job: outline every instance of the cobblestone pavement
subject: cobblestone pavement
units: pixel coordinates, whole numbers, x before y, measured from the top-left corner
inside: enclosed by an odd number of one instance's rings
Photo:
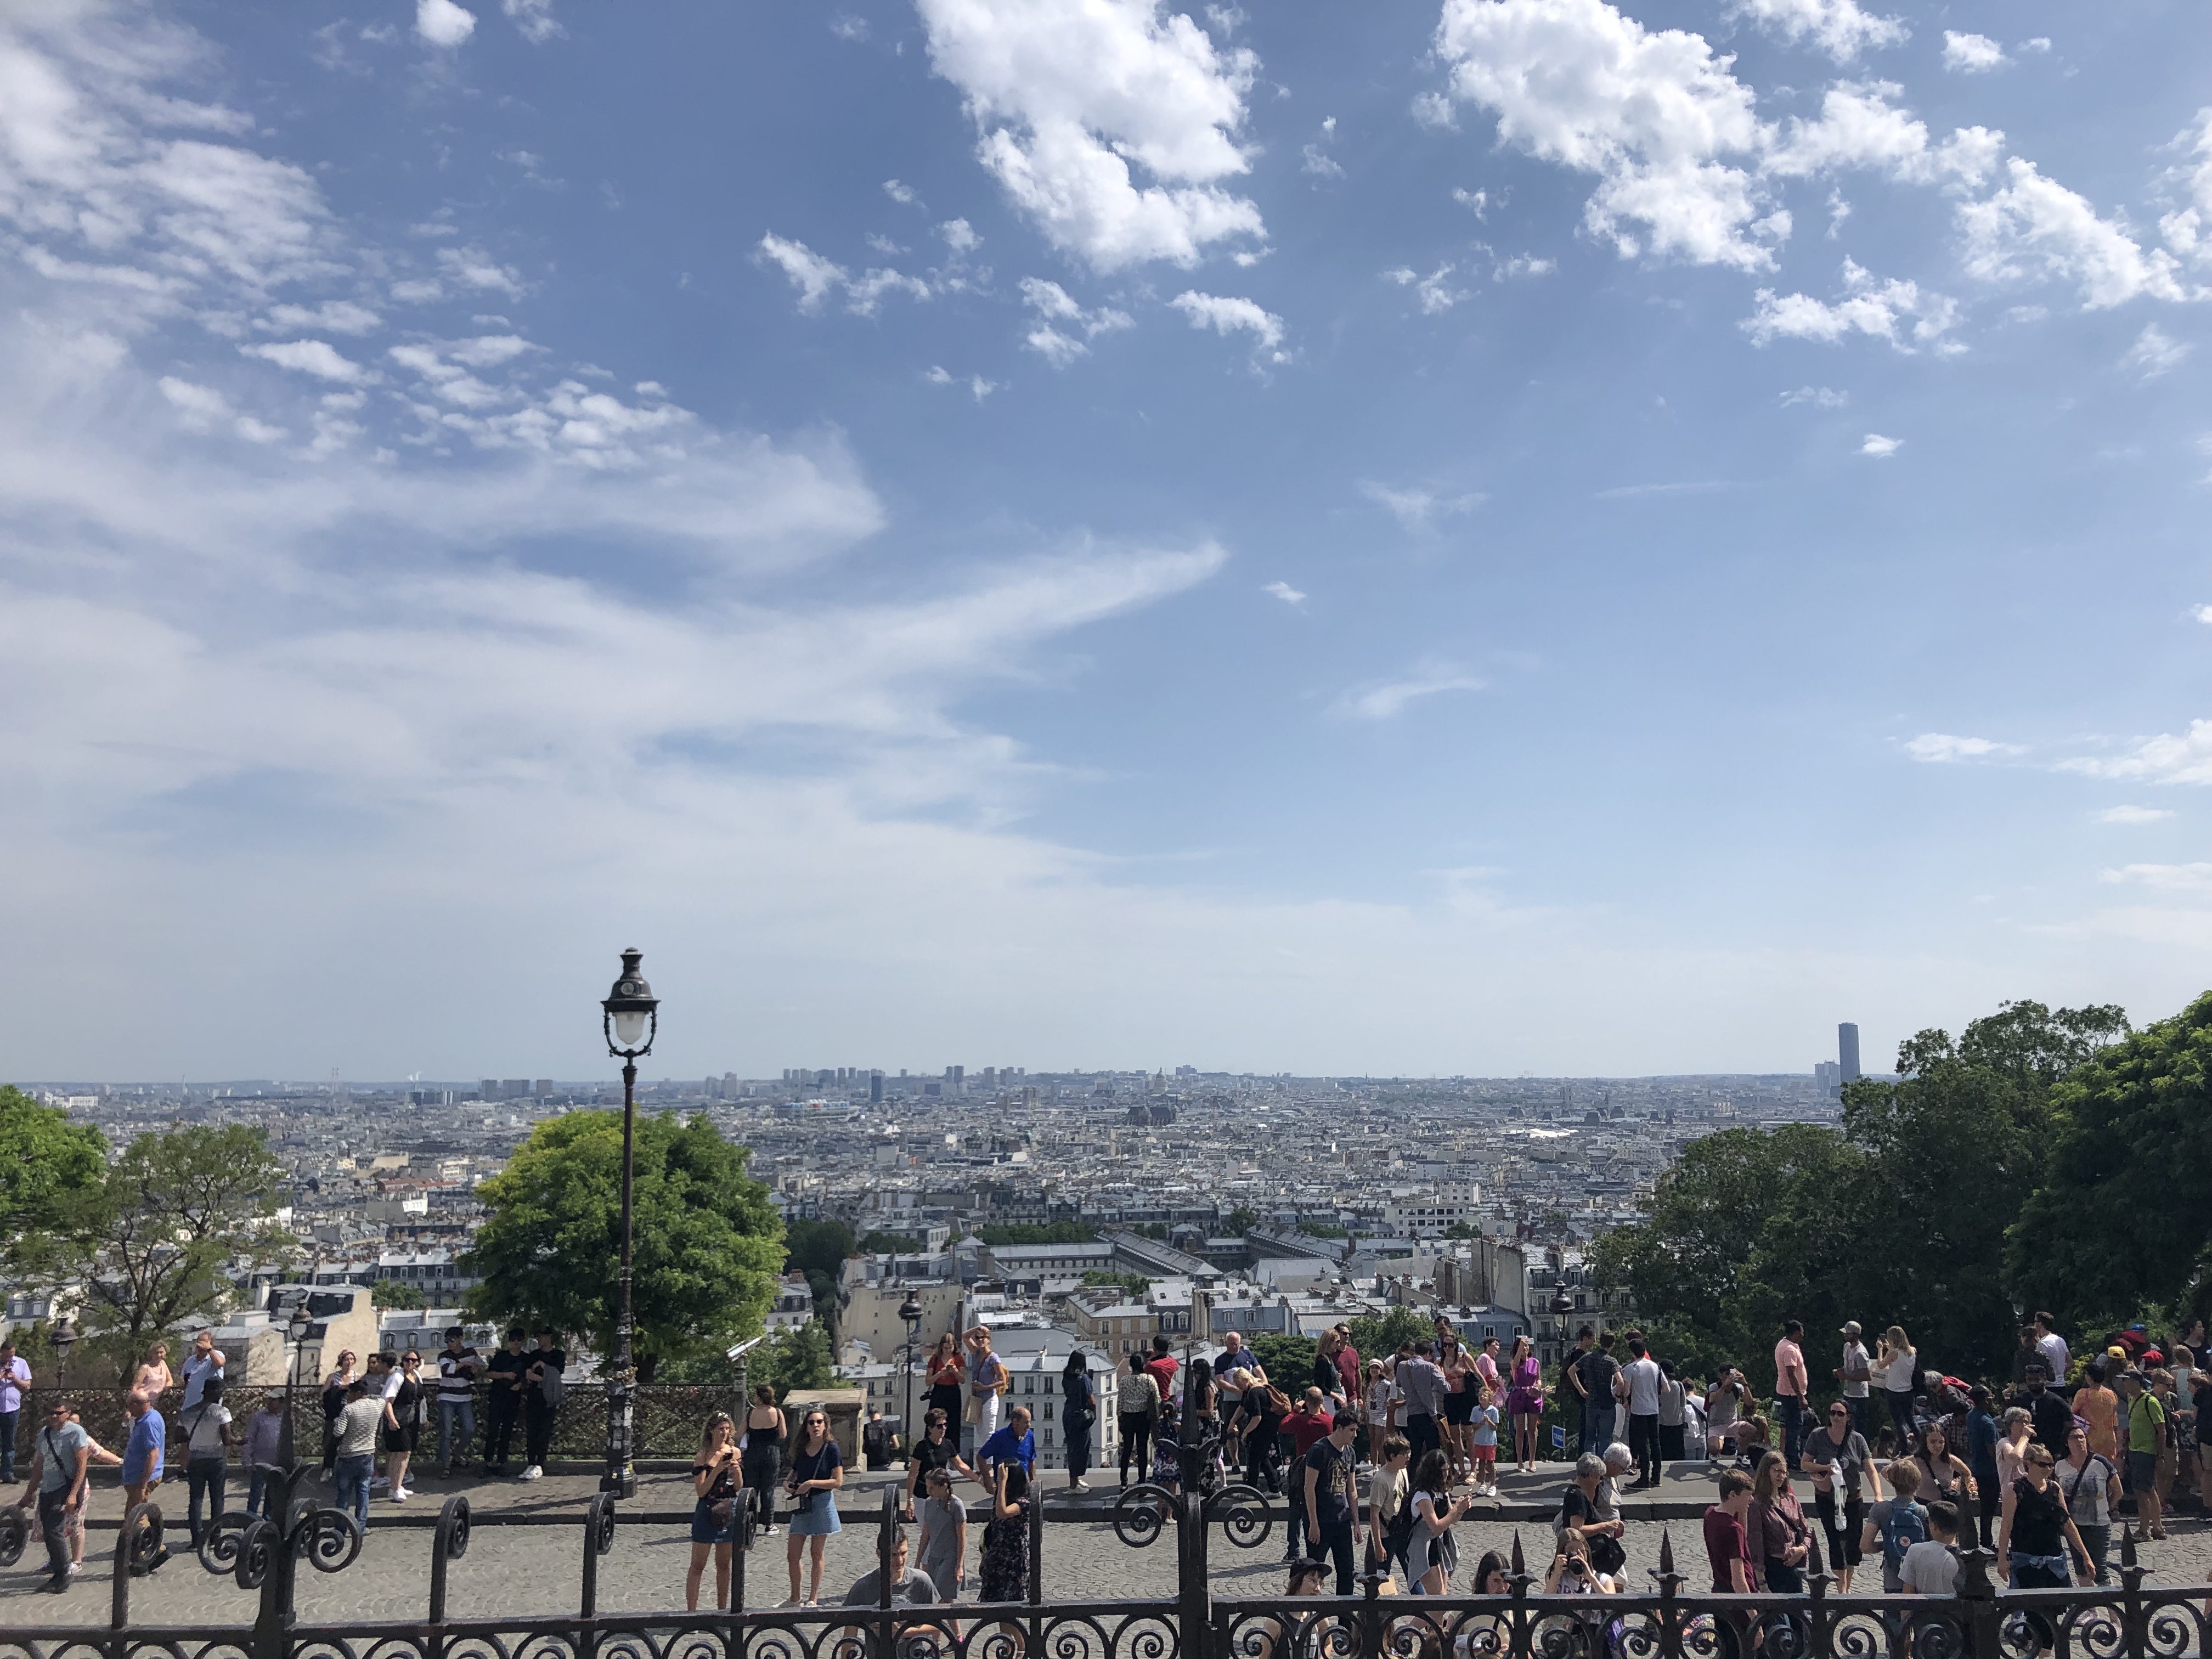
[[[475,1529],[467,1554],[449,1569],[449,1615],[457,1618],[549,1616],[577,1608],[582,1549],[581,1509],[592,1482],[580,1479],[537,1482],[518,1492],[485,1494],[483,1506],[566,1517],[549,1525],[487,1525]],[[342,1624],[425,1617],[432,1536],[427,1526],[373,1526],[359,1560],[341,1576],[301,1571],[297,1602],[303,1624]],[[600,1565],[600,1608],[610,1613],[680,1610],[690,1548],[684,1524],[635,1519],[639,1513],[678,1511],[689,1492],[681,1477],[646,1479]],[[1171,1529],[1145,1550],[1124,1546],[1106,1523],[1049,1522],[1044,1531],[1044,1592],[1048,1600],[1170,1598],[1176,1592],[1176,1544]],[[44,1552],[35,1544],[22,1563],[0,1577],[0,1628],[105,1622],[119,1497],[98,1493],[85,1572],[68,1595],[40,1595]],[[133,1623],[240,1626],[252,1622],[259,1598],[203,1571],[182,1549],[159,1574],[132,1585]],[[1213,1591],[1222,1596],[1279,1595],[1285,1539],[1280,1521],[1258,1549],[1233,1549],[1217,1528],[1208,1547]],[[824,1599],[838,1598],[873,1565],[875,1493],[861,1490],[846,1509],[846,1528],[825,1545]],[[2171,1540],[2143,1544],[2141,1556],[2156,1583],[2202,1583],[2212,1568],[2212,1528],[2193,1518],[2173,1523]],[[1678,1567],[1697,1588],[1705,1570],[1696,1519],[1635,1522],[1628,1537],[1630,1587],[1646,1589],[1663,1533],[1672,1533]],[[1465,1580],[1485,1550],[1509,1551],[1517,1528],[1533,1572],[1548,1561],[1549,1528],[1540,1520],[1463,1522],[1456,1534]],[[789,1594],[787,1534],[762,1539],[746,1562],[745,1606],[773,1607]],[[376,1506],[380,1522],[398,1510],[426,1522],[435,1516],[439,1492],[428,1486],[414,1504]],[[981,1526],[971,1523],[967,1600],[974,1599]],[[702,1601],[714,1599],[710,1565]]]

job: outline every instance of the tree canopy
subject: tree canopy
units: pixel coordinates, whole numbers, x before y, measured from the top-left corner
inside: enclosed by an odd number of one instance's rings
[[[635,1147],[634,1300],[640,1375],[649,1379],[660,1359],[706,1357],[762,1328],[785,1259],[781,1229],[765,1188],[745,1174],[750,1149],[731,1142],[702,1117],[685,1124],[672,1112],[637,1121]],[[465,1261],[482,1278],[468,1304],[477,1317],[539,1319],[558,1330],[587,1334],[600,1352],[611,1352],[616,1316],[616,1268],[618,1259],[622,1117],[617,1112],[573,1112],[539,1122],[503,1170],[481,1188],[488,1215]]]
[[[58,1218],[56,1206],[71,1194],[99,1186],[106,1174],[106,1141],[96,1128],[70,1122],[64,1109],[46,1106],[13,1086],[0,1086],[0,1241],[50,1231]]]
[[[982,1226],[975,1230],[975,1235],[985,1245],[1012,1246],[1083,1243],[1097,1242],[1096,1231],[1079,1223],[1062,1221],[1046,1224],[1010,1224]]]

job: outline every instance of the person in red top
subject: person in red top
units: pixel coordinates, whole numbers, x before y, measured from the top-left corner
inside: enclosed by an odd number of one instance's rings
[[[1719,1482],[1719,1503],[1705,1510],[1703,1524],[1704,1539],[1711,1567],[1714,1592],[1720,1594],[1750,1594],[1753,1583],[1745,1518],[1752,1502],[1753,1486],[1752,1477],[1738,1469],[1723,1471]]]
[[[1783,1419],[1783,1448],[1790,1468],[1798,1468],[1810,1424],[1808,1410],[1809,1378],[1801,1345],[1805,1328],[1801,1321],[1791,1319],[1786,1322],[1784,1336],[1777,1343],[1774,1352],[1776,1374],[1774,1395]]]
[[[1327,1408],[1327,1397],[1318,1387],[1310,1387],[1294,1410],[1282,1419],[1282,1432],[1291,1437],[1297,1452],[1291,1464],[1293,1477],[1289,1495],[1291,1511],[1291,1553],[1286,1560],[1302,1554],[1309,1524],[1304,1514],[1303,1464],[1306,1453],[1334,1431],[1334,1419]]]
[[[1341,1323],[1334,1328],[1340,1343],[1332,1357],[1344,1381],[1343,1394],[1347,1402],[1356,1402],[1361,1399],[1361,1365],[1359,1355],[1351,1340],[1349,1325]]]
[[[1173,1399],[1173,1386],[1179,1370],[1178,1363],[1170,1352],[1171,1344],[1169,1337],[1161,1334],[1153,1338],[1153,1357],[1146,1363],[1144,1369],[1154,1377],[1164,1401]]]

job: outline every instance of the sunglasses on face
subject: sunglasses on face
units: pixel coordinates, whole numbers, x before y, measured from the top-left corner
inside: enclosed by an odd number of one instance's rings
[[[1832,1410],[1830,1413],[1831,1418],[1838,1420],[1847,1420],[1850,1415],[1847,1410]]]

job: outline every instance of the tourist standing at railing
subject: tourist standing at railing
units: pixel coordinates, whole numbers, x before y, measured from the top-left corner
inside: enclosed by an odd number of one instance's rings
[[[811,1584],[803,1605],[814,1605],[818,1601],[827,1538],[842,1531],[835,1498],[845,1479],[842,1451],[830,1431],[826,1413],[817,1407],[806,1410],[793,1438],[786,1487],[793,1501],[787,1546],[787,1561],[792,1595],[787,1606],[800,1605],[801,1553],[805,1548],[811,1555]]]
[[[322,1476],[326,1483],[333,1479],[336,1455],[337,1420],[345,1406],[348,1389],[356,1379],[356,1355],[350,1350],[341,1350],[331,1370],[325,1375],[320,1396],[324,1423]]]
[[[2077,1425],[2069,1431],[2066,1455],[2054,1467],[2054,1478],[2067,1502],[2069,1512],[2087,1550],[2096,1583],[2109,1583],[2106,1564],[2112,1516],[2122,1498],[2117,1468],[2110,1459],[2091,1450],[2085,1431]]]
[[[393,1502],[405,1502],[413,1495],[404,1484],[420,1439],[426,1391],[422,1376],[419,1353],[410,1348],[403,1355],[385,1396],[386,1419],[383,1432],[390,1495]]]
[[[2069,1347],[2063,1338],[2056,1332],[2054,1318],[2049,1312],[2039,1311],[2033,1316],[2033,1324],[2038,1352],[2044,1363],[2046,1376],[2054,1388],[2063,1388],[2068,1377],[2070,1363]]]
[[[1854,1428],[1863,1436],[1870,1432],[1868,1413],[1873,1358],[1863,1343],[1863,1328],[1858,1321],[1849,1321],[1840,1330],[1844,1343],[1839,1364],[1832,1371],[1844,1398],[1851,1413]]]
[[[276,1483],[270,1478],[278,1461],[287,1401],[283,1394],[273,1391],[264,1394],[258,1407],[246,1421],[240,1456],[248,1481],[246,1514],[275,1519]]]
[[[1215,1359],[1212,1370],[1221,1396],[1224,1458],[1233,1467],[1241,1461],[1243,1432],[1246,1423],[1249,1393],[1266,1382],[1266,1373],[1250,1350],[1244,1346],[1240,1332],[1232,1329],[1224,1335],[1224,1352]]]
[[[986,1326],[977,1325],[965,1337],[969,1397],[967,1422],[971,1434],[966,1443],[977,1448],[998,1430],[1002,1420],[1003,1396],[1011,1381],[1004,1364],[993,1351],[991,1333]]]
[[[386,1409],[380,1388],[373,1392],[366,1378],[349,1384],[335,1427],[335,1487],[337,1508],[352,1513],[363,1528],[368,1523],[375,1451]]]
[[[1513,1421],[1516,1461],[1519,1473],[1531,1474],[1541,1455],[1540,1434],[1546,1403],[1540,1363],[1526,1334],[1516,1337],[1508,1370],[1510,1390],[1507,1397],[1507,1410]]]
[[[565,1395],[565,1352],[559,1345],[556,1333],[543,1328],[536,1334],[532,1349],[525,1357],[527,1362],[522,1380],[526,1465],[520,1478],[526,1480],[541,1478],[550,1455],[550,1443],[558,1409]]]
[[[228,1356],[216,1347],[211,1330],[204,1328],[196,1334],[193,1349],[183,1363],[181,1376],[183,1383],[181,1409],[188,1411],[199,1403],[208,1382],[224,1380]]]
[[[134,1372],[131,1386],[131,1392],[143,1395],[149,1402],[158,1409],[161,1395],[173,1385],[174,1379],[167,1361],[167,1342],[156,1340],[150,1344],[144,1357]]]
[[[476,1350],[465,1343],[464,1328],[457,1324],[444,1331],[445,1345],[437,1358],[438,1376],[436,1402],[439,1427],[439,1475],[448,1478],[457,1459],[465,1464],[476,1432],[474,1392],[476,1379],[484,1368],[484,1362]]]
[[[1123,1357],[1121,1375],[1116,1381],[1115,1400],[1120,1443],[1120,1484],[1127,1488],[1133,1459],[1139,1483],[1146,1479],[1150,1466],[1149,1449],[1153,1427],[1159,1415],[1161,1398],[1157,1382],[1143,1366],[1138,1356],[1133,1352]]]
[[[1809,1556],[1811,1529],[1792,1486],[1785,1461],[1779,1453],[1770,1450],[1764,1455],[1753,1479],[1752,1504],[1745,1522],[1755,1576],[1768,1592],[1787,1595],[1804,1593],[1803,1567]]]
[[[944,1411],[948,1425],[957,1425],[963,1421],[965,1403],[964,1397],[965,1368],[961,1356],[958,1338],[950,1330],[941,1336],[926,1362],[928,1408]]]
[[[82,1425],[72,1422],[68,1403],[58,1398],[52,1402],[34,1444],[33,1462],[22,1502],[29,1505],[35,1492],[35,1508],[47,1553],[49,1577],[44,1589],[56,1594],[65,1592],[77,1569],[72,1559],[69,1534],[71,1522],[80,1524],[87,1497],[90,1440]]]
[[[1893,1324],[1880,1342],[1877,1357],[1888,1412],[1896,1429],[1896,1444],[1899,1451],[1911,1443],[1913,1430],[1911,1404],[1917,1388],[1918,1357],[1902,1327]]]
[[[519,1324],[507,1329],[504,1346],[491,1357],[486,1367],[486,1413],[484,1452],[481,1472],[485,1476],[504,1476],[514,1427],[522,1404],[522,1378],[529,1364],[522,1347],[527,1333]]]
[[[1839,1401],[1830,1405],[1826,1425],[1809,1435],[1798,1467],[1810,1470],[1815,1478],[1815,1510],[1830,1544],[1829,1565],[1835,1572],[1838,1589],[1849,1592],[1855,1567],[1862,1558],[1861,1536],[1864,1509],[1863,1482],[1877,1501],[1885,1495],[1880,1474],[1872,1463],[1867,1441],[1850,1425],[1850,1408]]]
[[[1079,1492],[1090,1490],[1083,1477],[1091,1465],[1091,1434],[1097,1415],[1095,1392],[1089,1376],[1087,1352],[1079,1347],[1072,1351],[1060,1378],[1062,1400],[1060,1419],[1069,1489]]]
[[[747,1407],[741,1442],[740,1473],[761,1533],[770,1535],[775,1532],[775,1489],[781,1473],[783,1443],[787,1433],[787,1421],[770,1384],[762,1382],[753,1387],[751,1401]],[[942,1415],[933,1411],[933,1420]]]
[[[1448,1462],[1440,1448],[1425,1453],[1414,1468],[1409,1500],[1413,1516],[1407,1555],[1409,1577],[1417,1593],[1436,1595],[1449,1594],[1450,1576],[1456,1567],[1456,1547],[1450,1528],[1467,1513],[1474,1500],[1471,1494],[1452,1499]]]
[[[920,1505],[921,1531],[918,1552],[921,1569],[937,1589],[939,1601],[951,1602],[965,1588],[968,1511],[965,1504],[954,1492],[951,1469],[940,1465],[931,1468],[926,1476],[926,1495]]]
[[[11,1483],[15,1477],[15,1459],[24,1390],[31,1384],[32,1372],[27,1363],[17,1355],[13,1341],[0,1339],[0,1484]]]
[[[894,1529],[891,1548],[891,1587],[888,1601],[894,1606],[933,1605],[946,1598],[931,1573],[909,1567],[909,1545],[902,1526]],[[852,1584],[842,1601],[848,1607],[875,1607],[884,1601],[880,1567],[872,1567]]]
[[[223,1386],[220,1376],[202,1376],[193,1404],[180,1409],[178,1427],[185,1438],[189,1537],[196,1550],[204,1534],[203,1510],[207,1510],[206,1525],[211,1525],[225,1514],[228,1449],[233,1443],[232,1414],[222,1403]]]
[[[1334,1558],[1338,1595],[1350,1595],[1353,1588],[1358,1530],[1355,1459],[1352,1448],[1358,1425],[1355,1415],[1348,1410],[1333,1419],[1328,1433],[1313,1444],[1302,1460],[1301,1474],[1307,1536],[1313,1559]]]
[[[2007,1489],[1996,1547],[1996,1570],[2012,1589],[2069,1587],[2069,1549],[2086,1579],[2090,1568],[2086,1545],[2069,1513],[2065,1498],[2052,1477],[2054,1461],[2045,1447],[2032,1443],[2024,1449],[2022,1474]],[[2027,1618],[2036,1633],[2039,1648],[2048,1649],[2054,1640],[2049,1621],[2040,1613],[2030,1613]]]
[[[1632,1360],[1623,1368],[1621,1386],[1628,1421],[1627,1441],[1637,1459],[1638,1477],[1634,1486],[1639,1490],[1657,1487],[1662,1474],[1660,1442],[1661,1393],[1664,1377],[1656,1361],[1650,1357],[1646,1342],[1640,1334],[1632,1334],[1627,1341]]]
[[[686,1580],[686,1608],[696,1612],[706,1567],[711,1553],[716,1575],[715,1607],[719,1609],[729,1607],[737,1506],[743,1489],[738,1480],[739,1458],[733,1421],[726,1412],[714,1411],[703,1425],[701,1445],[691,1471],[695,1489],[695,1505],[690,1528],[691,1549]]]

